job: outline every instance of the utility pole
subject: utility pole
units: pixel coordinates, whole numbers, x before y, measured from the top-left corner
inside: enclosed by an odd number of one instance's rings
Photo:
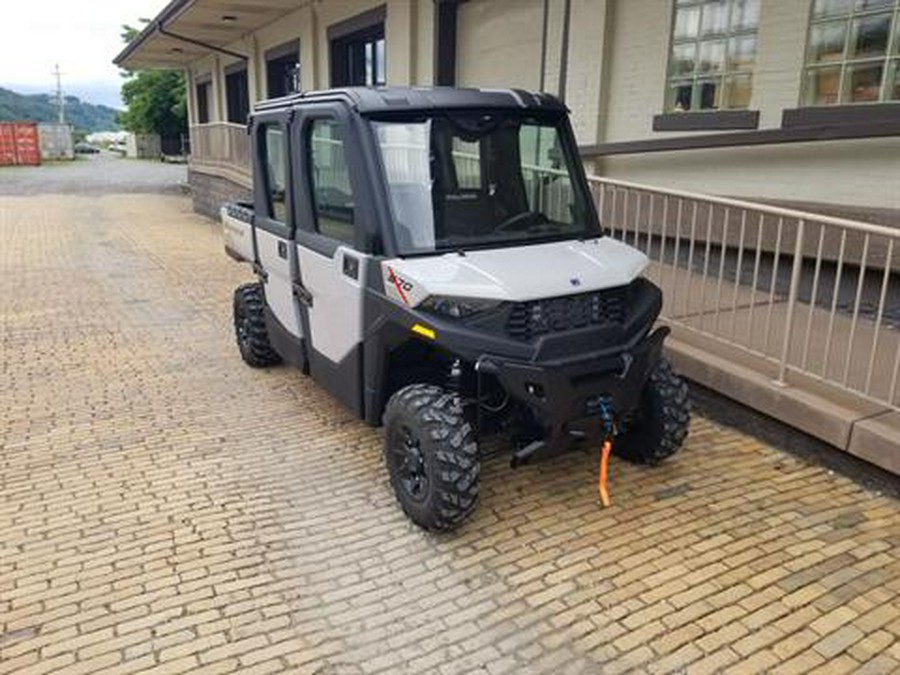
[[[59,68],[59,64],[56,64],[53,73],[56,79],[56,99],[58,110],[58,120],[60,125],[65,125],[65,100],[63,94],[61,82],[61,73]]]

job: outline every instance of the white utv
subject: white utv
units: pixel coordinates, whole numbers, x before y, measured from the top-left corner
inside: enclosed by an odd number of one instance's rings
[[[451,530],[475,509],[479,492],[479,436],[504,430],[512,439],[512,465],[580,446],[598,445],[614,434],[617,455],[652,465],[675,453],[688,433],[689,411],[687,389],[660,352],[668,329],[653,327],[661,306],[661,292],[641,275],[648,262],[644,254],[604,234],[592,201],[564,105],[551,96],[515,90],[413,89],[386,88],[309,92],[257,104],[250,121],[254,185],[253,203],[228,203],[221,209],[228,255],[252,265],[259,281],[241,286],[234,295],[234,322],[240,354],[250,366],[261,367],[284,361],[299,367],[372,426],[384,424],[384,453],[391,484],[404,511],[415,523],[430,530]]]

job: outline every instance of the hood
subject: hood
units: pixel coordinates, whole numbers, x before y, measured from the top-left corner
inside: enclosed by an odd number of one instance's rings
[[[468,251],[463,255],[454,252],[428,257],[386,260],[381,265],[387,296],[410,306],[415,306],[431,295],[493,299],[507,301],[525,301],[587,292],[626,285],[642,274],[648,263],[647,256],[634,248],[608,237],[581,241],[567,241],[516,247]]]

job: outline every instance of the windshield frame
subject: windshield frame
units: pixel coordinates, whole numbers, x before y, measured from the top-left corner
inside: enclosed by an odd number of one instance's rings
[[[410,111],[384,111],[366,114],[364,120],[371,147],[376,157],[375,166],[378,188],[385,202],[388,221],[382,228],[382,243],[386,253],[404,257],[424,257],[468,250],[495,249],[544,244],[552,242],[598,238],[605,234],[600,222],[568,116],[567,112],[511,108],[455,108],[451,109],[430,109]],[[437,241],[432,249],[405,248],[397,241],[398,222],[395,217],[390,184],[383,152],[373,123],[421,123],[437,118],[470,117],[474,115],[487,115],[525,121],[533,121],[542,126],[555,128],[558,135],[564,168],[568,175],[572,191],[583,204],[583,223],[581,229],[562,233],[516,237],[512,235],[499,239],[466,242],[462,244],[442,244]]]

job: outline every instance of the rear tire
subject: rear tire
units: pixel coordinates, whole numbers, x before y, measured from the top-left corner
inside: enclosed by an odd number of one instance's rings
[[[429,531],[447,531],[456,527],[473,512],[478,503],[480,465],[474,431],[465,418],[459,396],[436,385],[414,384],[400,389],[388,400],[383,419],[385,430],[385,460],[394,492],[403,510],[414,523]]]
[[[235,289],[233,306],[235,333],[242,358],[249,365],[256,368],[261,368],[279,363],[282,359],[272,348],[268,338],[264,313],[265,304],[263,291],[260,283],[249,283]]]
[[[662,356],[648,378],[641,396],[641,406],[631,427],[615,440],[614,452],[626,460],[641,464],[656,465],[677,452],[682,445],[688,433],[690,421],[690,404],[687,385],[675,372],[670,362]]]

